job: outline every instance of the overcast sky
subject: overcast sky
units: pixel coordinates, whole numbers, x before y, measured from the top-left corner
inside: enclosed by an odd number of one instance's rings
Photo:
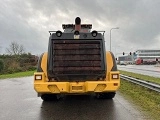
[[[106,50],[109,50],[110,40],[110,29],[112,28],[119,27],[119,29],[113,29],[111,33],[112,33],[112,51],[118,55],[124,52],[128,53],[137,49],[160,49],[160,0],[0,0],[0,54],[5,53],[7,48],[12,41],[14,41],[24,46],[26,52],[30,52],[33,54],[40,54],[47,51],[49,34],[48,31],[51,30],[62,30],[62,24],[70,24],[74,23],[75,17],[79,16],[84,24],[88,23],[92,24],[94,30],[104,30],[105,31]]]

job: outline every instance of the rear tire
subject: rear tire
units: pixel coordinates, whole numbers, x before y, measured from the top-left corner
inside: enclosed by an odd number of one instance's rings
[[[56,94],[43,94],[42,96],[41,94],[41,99],[44,101],[55,101],[59,100],[60,97]]]
[[[109,92],[107,93],[98,93],[96,94],[96,98],[101,99],[110,99],[114,98],[116,93],[114,92]]]

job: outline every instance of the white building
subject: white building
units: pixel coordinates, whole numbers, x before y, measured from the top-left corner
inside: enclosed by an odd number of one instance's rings
[[[156,60],[160,61],[160,49],[158,50],[159,49],[155,50],[152,50],[142,49],[140,50],[136,50],[135,55],[134,57],[137,64],[140,64],[140,61],[144,63],[142,64],[154,64],[158,61]]]

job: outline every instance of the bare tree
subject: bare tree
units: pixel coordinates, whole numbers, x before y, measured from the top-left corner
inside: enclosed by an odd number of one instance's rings
[[[16,42],[11,42],[11,45],[10,43],[9,48],[6,48],[6,52],[11,55],[20,55],[24,53],[24,49],[23,45],[20,45]]]

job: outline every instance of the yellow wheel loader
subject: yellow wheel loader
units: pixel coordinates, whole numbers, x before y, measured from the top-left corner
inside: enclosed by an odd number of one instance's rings
[[[40,98],[41,97],[44,101],[48,101],[58,99],[60,95],[65,95],[70,94],[68,95],[90,94],[95,93],[97,98],[103,98],[112,99],[114,96],[120,85],[120,78],[119,71],[117,71],[117,67],[116,63],[115,58],[112,52],[106,51],[105,47],[104,32],[106,31],[91,31],[92,25],[90,24],[81,24],[81,20],[78,16],[75,20],[75,24],[63,24],[62,27],[64,31],[63,32],[59,31],[49,31],[50,35],[48,45],[48,51],[42,54],[39,59],[37,70],[34,74],[34,88]]]

